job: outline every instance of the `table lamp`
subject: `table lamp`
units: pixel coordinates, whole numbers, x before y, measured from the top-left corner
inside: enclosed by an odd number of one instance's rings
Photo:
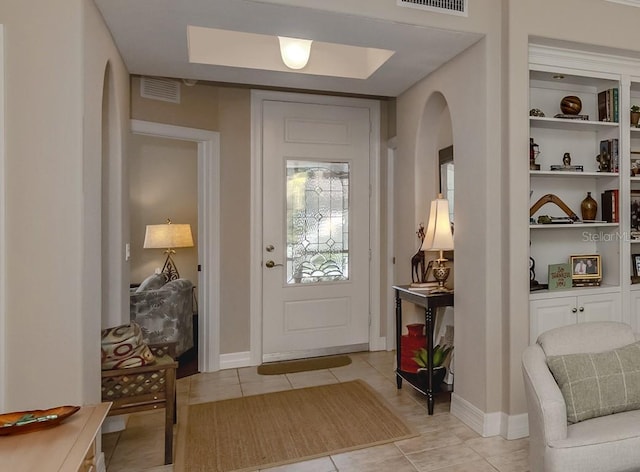
[[[450,268],[445,266],[446,259],[443,256],[443,251],[454,250],[453,237],[449,215],[449,207],[448,202],[440,193],[437,199],[432,201],[431,204],[428,224],[421,250],[426,251],[439,251],[439,256],[433,269],[433,273],[434,277],[438,283],[437,287],[430,291],[430,293],[447,293],[452,291],[444,286],[450,272]]]
[[[151,225],[147,225],[143,247],[146,249],[156,249],[160,248],[164,249],[167,256],[162,271],[167,276],[167,281],[174,280],[180,277],[176,266],[171,255],[176,253],[175,248],[192,247],[194,246],[190,224],[173,224],[169,218],[166,224]]]

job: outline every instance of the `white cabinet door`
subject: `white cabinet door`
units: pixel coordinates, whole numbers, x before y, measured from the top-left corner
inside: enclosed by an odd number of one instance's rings
[[[616,293],[608,293],[604,294],[590,295],[577,297],[577,303],[578,313],[577,322],[608,321],[622,321],[621,305],[620,300],[620,295]]]
[[[541,333],[551,329],[576,323],[576,297],[565,297],[536,300],[530,302],[530,344],[534,344]]]
[[[530,302],[530,344],[535,343],[539,335],[547,330],[580,322],[607,321],[622,321],[620,293],[605,293],[588,295],[563,297],[534,300]],[[638,303],[640,307],[640,293]]]

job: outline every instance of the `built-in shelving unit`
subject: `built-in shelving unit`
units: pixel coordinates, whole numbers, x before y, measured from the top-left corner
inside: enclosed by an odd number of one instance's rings
[[[529,117],[530,135],[541,151],[535,160],[541,170],[529,170],[530,208],[544,195],[553,194],[567,205],[572,212],[581,217],[581,203],[589,192],[599,205],[595,220],[604,221],[601,196],[606,191],[616,191],[618,195],[617,220],[606,222],[562,224],[536,224],[540,215],[555,217],[567,216],[561,208],[552,203],[544,204],[533,216],[529,229],[530,255],[535,262],[535,279],[542,284],[548,283],[548,268],[550,264],[568,263],[572,255],[598,254],[601,258],[602,280],[601,286],[534,291],[530,292],[530,341],[535,342],[539,333],[558,326],[584,321],[627,319],[631,310],[630,255],[631,242],[625,236],[629,229],[629,189],[635,185],[640,192],[640,177],[630,177],[629,136],[633,135],[640,153],[640,134],[629,130],[629,82],[622,71],[601,62],[602,56],[591,56],[583,51],[576,52],[532,45],[530,49],[529,109],[540,109],[546,115]],[[597,157],[600,153],[601,143],[616,140],[618,152],[618,167],[612,171],[601,169]],[[616,89],[618,120],[605,121],[599,113],[599,100],[605,91]],[[587,120],[553,117],[561,113],[560,104],[565,96],[578,96],[582,103],[581,115],[589,115]],[[569,152],[572,166],[582,166],[583,171],[551,170],[551,166],[563,165],[564,154]],[[638,81],[638,100],[640,105],[640,81]],[[640,307],[640,290],[636,304]]]

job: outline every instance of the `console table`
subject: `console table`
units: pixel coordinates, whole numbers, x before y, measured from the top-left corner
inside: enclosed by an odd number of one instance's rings
[[[101,425],[110,408],[110,402],[84,406],[76,413],[63,421],[59,425],[33,432],[5,436],[0,438],[0,470],[16,472],[49,471],[72,472],[87,472],[96,470],[96,437],[100,432]]]
[[[428,291],[416,290],[410,290],[410,285],[393,286],[395,291],[396,311],[396,355],[397,365],[396,374],[397,388],[401,389],[403,380],[407,381],[411,386],[427,396],[428,410],[429,415],[433,414],[434,403],[433,368],[434,326],[436,311],[438,307],[454,306],[454,292],[437,294],[429,294]],[[418,375],[400,370],[401,362],[401,339],[403,327],[402,318],[402,300],[412,303],[417,306],[424,308],[425,312],[425,322],[428,356],[427,381],[426,389],[424,389],[418,384]]]

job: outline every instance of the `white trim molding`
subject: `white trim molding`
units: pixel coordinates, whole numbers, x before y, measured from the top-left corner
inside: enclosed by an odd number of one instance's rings
[[[262,336],[263,332],[262,313],[262,196],[263,192],[262,177],[262,135],[263,101],[275,101],[343,106],[368,107],[370,111],[370,233],[370,282],[369,297],[370,307],[369,350],[385,350],[387,340],[380,336],[380,256],[381,252],[380,231],[380,103],[375,100],[271,91],[252,90],[251,100],[251,239],[250,260],[254,262],[250,270],[250,341],[251,365],[260,365],[262,361]]]
[[[4,72],[4,27],[0,23],[0,411],[5,411],[6,393],[6,298],[6,253],[5,230],[6,226],[5,221],[6,216],[5,209],[6,200],[5,193],[5,120],[4,116],[5,108],[4,96],[5,96]]]
[[[528,436],[528,414],[522,414],[510,416],[503,412],[485,413],[458,395],[452,392],[450,413],[483,437],[489,437],[499,435],[509,440],[522,438]]]
[[[137,120],[131,120],[131,131],[137,134],[196,142],[198,147],[198,261],[203,269],[199,274],[200,297],[198,323],[199,342],[198,353],[201,372],[212,372],[220,369],[220,255],[220,133],[211,131]]]
[[[250,351],[245,351],[243,352],[229,353],[220,355],[220,370],[248,367],[252,365],[252,357]]]

